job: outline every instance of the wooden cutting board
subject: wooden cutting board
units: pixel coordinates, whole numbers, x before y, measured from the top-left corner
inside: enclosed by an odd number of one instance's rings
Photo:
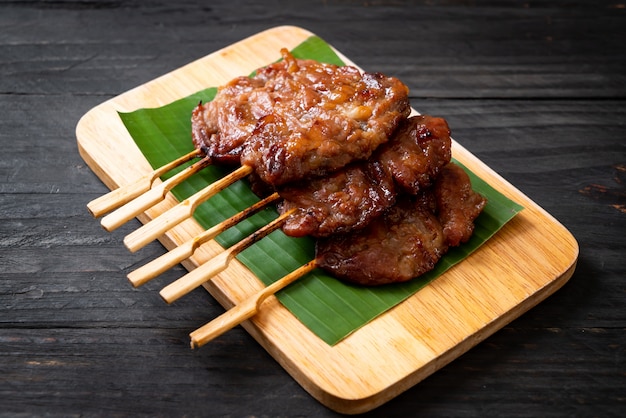
[[[328,407],[339,412],[353,414],[371,410],[411,387],[456,358],[546,298],[562,286],[573,274],[578,254],[578,246],[573,236],[551,216],[465,149],[454,140],[453,156],[506,196],[526,208],[470,257],[408,299],[332,347],[323,342],[305,327],[273,297],[264,302],[259,314],[242,325],[313,397]],[[158,107],[211,86],[221,85],[235,76],[244,75],[279,58],[280,47],[293,48],[313,34],[301,28],[286,26],[265,31],[205,57],[116,97],[92,109],[79,121],[76,131],[79,152],[84,160],[109,188],[113,189],[130,182],[151,171],[150,166],[134,143],[117,114],[147,107]],[[229,308],[262,288],[259,280],[235,260],[226,271],[204,287],[225,307]],[[168,232],[160,241],[170,250],[202,232],[200,225],[191,218]],[[218,244],[211,242],[202,246],[184,265],[190,270],[222,250]],[[139,219],[145,223],[176,204],[176,200],[170,194],[165,201],[142,214]],[[346,63],[353,64],[344,56],[339,54]]]

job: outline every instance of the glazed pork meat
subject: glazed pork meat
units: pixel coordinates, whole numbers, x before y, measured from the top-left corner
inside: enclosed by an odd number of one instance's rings
[[[213,101],[197,106],[192,115],[192,138],[194,145],[210,157],[215,156],[216,161],[251,166],[262,181],[271,185],[281,185],[308,177],[325,175],[345,166],[353,161],[368,159],[374,150],[389,139],[401,121],[408,117],[410,110],[407,87],[397,79],[377,73],[362,73],[352,66],[339,66],[294,58],[287,50],[282,49],[283,60],[257,70],[253,76],[236,78],[220,88]]]
[[[393,179],[377,160],[353,163],[342,169],[325,177],[319,177],[306,182],[291,184],[278,188],[279,194],[283,200],[278,205],[279,212],[284,213],[296,207],[296,212],[286,220],[282,228],[284,233],[290,236],[299,237],[309,235],[315,237],[326,236],[337,233],[343,233],[363,227],[380,215],[395,202],[396,194]]]
[[[416,195],[403,194],[399,196],[395,205],[362,229],[345,234],[339,234],[317,240],[316,255],[318,265],[340,279],[350,282],[368,286],[380,285],[407,281],[433,269],[435,265],[451,246],[456,246],[468,239],[474,227],[473,223],[484,207],[486,200],[472,190],[470,180],[464,170],[452,162],[444,167],[433,187],[422,191]]]
[[[392,140],[381,146],[377,153],[377,158],[393,178],[395,183],[402,192],[414,194],[425,188],[430,187],[438,176],[440,170],[451,160],[451,140],[449,127],[445,119],[426,115],[418,115],[410,118],[401,125]]]
[[[219,88],[213,101],[198,105],[191,115],[193,144],[213,163],[241,165],[254,168],[250,178],[253,189],[258,194],[278,193],[282,199],[277,208],[282,214],[296,207],[296,212],[285,220],[282,231],[291,236],[311,236],[317,238],[316,255],[318,266],[343,280],[368,286],[407,281],[431,270],[449,248],[467,241],[473,233],[475,220],[485,206],[485,199],[473,191],[470,180],[464,170],[451,162],[451,141],[449,127],[444,119],[422,115],[409,117],[408,88],[397,79],[377,73],[361,73],[358,69],[296,59],[287,50],[281,50],[283,60],[257,70],[251,77],[239,77]]]
[[[251,95],[255,97],[254,90],[263,89],[264,81],[246,77],[240,77],[221,87],[213,101],[204,104],[200,103],[192,112],[191,123],[192,142],[195,148],[201,150],[204,155],[210,159],[212,163],[238,165],[240,164],[241,151],[253,132],[256,122],[254,114],[259,112],[255,109],[263,104],[256,104],[254,100],[249,100]]]
[[[468,241],[474,231],[474,220],[482,211],[486,203],[486,199],[472,189],[471,182],[466,172],[456,164],[448,164],[443,168],[434,188],[439,221],[442,225],[446,242],[450,246],[456,246]]]
[[[357,284],[368,286],[407,281],[432,269],[448,248],[445,242],[442,226],[427,204],[416,196],[404,195],[399,198],[397,203],[382,216],[376,219],[365,228],[351,233],[336,235],[317,241],[316,254],[318,265],[340,279]]]
[[[419,115],[402,121],[399,128],[389,141],[379,147],[369,160],[352,164],[328,176],[285,185],[276,189],[283,200],[279,205],[279,211],[283,213],[293,208],[297,208],[296,213],[287,219],[282,231],[291,236],[311,235],[318,238],[361,228],[392,206],[398,193],[418,194],[422,189],[432,186],[440,171],[451,160],[451,143],[449,127],[443,118]]]

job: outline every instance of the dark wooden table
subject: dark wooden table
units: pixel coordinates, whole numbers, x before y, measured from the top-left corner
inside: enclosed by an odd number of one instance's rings
[[[180,266],[140,289],[132,289],[124,275],[165,251],[157,242],[135,255],[122,246],[122,238],[139,225],[135,220],[114,233],[106,233],[86,211],[86,202],[108,191],[78,156],[74,132],[78,119],[93,106],[218,49],[269,27],[290,24],[304,27],[323,37],[363,68],[398,76],[410,86],[413,106],[421,112],[445,117],[452,127],[454,138],[552,214],[573,233],[581,246],[577,272],[560,291],[452,363],[370,414],[374,416],[448,416],[606,417],[626,414],[626,4],[618,1],[492,1],[484,3],[469,1],[218,1],[207,2],[71,1],[1,1],[0,13],[0,416],[257,416],[336,416],[313,399],[239,327],[199,350],[188,349],[188,333],[224,310],[201,288],[168,308],[157,294],[160,287],[184,273]]]

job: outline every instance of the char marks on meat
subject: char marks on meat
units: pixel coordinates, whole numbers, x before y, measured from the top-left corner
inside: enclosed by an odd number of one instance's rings
[[[455,164],[448,164],[443,169],[437,180],[434,190],[438,213],[438,217],[442,225],[447,244],[451,246],[456,246],[469,240],[474,230],[474,225],[473,221],[482,211],[487,202],[483,196],[475,192],[472,188],[469,176],[461,167]]]
[[[234,164],[240,164],[241,151],[253,132],[256,124],[256,118],[270,111],[270,104],[261,97],[265,81],[247,77],[239,77],[220,87],[213,101],[204,104],[200,103],[192,112],[191,123],[192,142],[195,148],[201,150],[213,163]]]
[[[277,190],[284,202],[278,207],[282,214],[292,208],[297,208],[297,212],[286,220],[283,230],[287,235],[294,236],[310,235],[316,237],[322,237],[362,228],[394,203],[397,192],[416,194],[423,189],[431,186],[442,167],[451,160],[451,141],[448,127],[444,119],[428,116],[415,116],[404,120],[389,141],[379,147],[369,160],[352,164],[328,176],[278,187]]]
[[[406,193],[417,194],[421,189],[430,187],[439,174],[440,169],[451,160],[451,145],[450,130],[446,121],[441,118],[425,115],[421,115],[410,118],[401,124],[393,140],[384,144],[378,152],[378,158],[393,177],[396,184]]]
[[[347,234],[334,235],[317,241],[316,254],[319,265],[337,277],[350,282],[371,286],[406,281],[433,269],[435,265],[451,246],[455,246],[468,239],[474,227],[473,223],[484,207],[486,200],[472,190],[470,180],[464,170],[453,163],[449,163],[441,171],[434,186],[415,195],[405,194],[398,196],[396,204],[364,228]]]
[[[398,198],[398,202],[382,216],[376,219],[362,230],[318,240],[316,252],[319,266],[331,272],[334,276],[347,281],[368,286],[407,281],[432,269],[447,249],[441,224],[425,202],[415,196],[405,195]]]
[[[260,69],[251,77],[240,77],[221,87],[213,101],[200,106],[194,112],[192,118],[192,137],[195,145],[213,158],[252,166],[261,180],[272,185],[280,185],[307,177],[324,175],[340,168],[355,160],[367,159],[376,148],[387,141],[398,125],[410,112],[408,88],[396,78],[376,73],[362,73],[354,67],[326,64],[311,60],[298,60],[283,48],[283,60]]]
[[[326,177],[313,179],[307,182],[286,185],[277,189],[283,201],[279,205],[279,211],[283,213],[293,208],[297,209],[296,213],[289,217],[283,227],[283,231],[288,235],[298,237],[308,235],[320,237],[362,228],[394,203],[396,195],[392,178],[377,160],[354,163]]]
[[[474,232],[474,221],[484,208],[486,200],[472,190],[470,180],[464,170],[451,162],[451,141],[449,127],[444,119],[428,116],[409,117],[410,110],[407,87],[395,78],[376,73],[361,73],[358,69],[295,59],[288,51],[282,49],[283,60],[260,69],[251,77],[239,77],[220,87],[213,101],[198,105],[192,114],[192,137],[194,146],[202,151],[210,162],[246,165],[254,169],[250,179],[254,193],[265,194],[277,191],[282,199],[278,210],[284,213],[294,207],[298,210],[286,220],[282,230],[288,235],[317,237],[316,256],[318,265],[340,279],[368,286],[407,281],[431,270],[450,247],[466,242]]]

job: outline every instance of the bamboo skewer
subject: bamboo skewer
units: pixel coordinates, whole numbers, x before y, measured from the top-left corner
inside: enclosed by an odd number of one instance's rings
[[[139,214],[162,201],[170,190],[197,172],[211,164],[211,158],[205,157],[154,187],[155,180],[174,168],[201,155],[201,151],[197,149],[121,187],[87,203],[88,210],[95,218],[107,213],[101,220],[102,227],[109,232],[116,229]],[[252,173],[253,169],[249,166],[242,166],[230,174],[214,182],[160,215],[125,237],[124,243],[131,252],[137,251],[173,227],[192,216],[197,206],[237,181]],[[236,255],[282,226],[288,217],[295,212],[295,208],[282,215],[161,290],[160,295],[168,303],[172,303],[226,269]],[[129,280],[135,288],[143,284],[192,255],[198,247],[280,198],[277,192],[209,229],[171,251],[128,274]],[[265,299],[317,267],[316,260],[312,260],[254,295],[208,324],[190,334],[192,348],[199,347],[256,314]]]
[[[284,213],[274,220],[208,261],[162,289],[160,295],[167,303],[171,303],[183,296],[212,278],[227,268],[230,262],[237,254],[266,236],[270,233],[282,226],[288,217],[295,212],[295,208]]]
[[[242,166],[228,175],[212,183],[187,199],[184,200],[174,207],[160,215],[125,237],[124,243],[131,252],[135,252],[143,247],[186,219],[191,217],[197,206],[235,182],[248,175],[252,172],[251,166]]]
[[[261,210],[279,198],[278,194],[274,193],[226,220],[210,228],[194,238],[175,248],[169,252],[128,274],[128,278],[134,287],[138,287],[189,257],[193,254],[198,247],[214,238],[222,232],[235,225],[244,219]]]
[[[203,158],[152,189],[134,199],[102,218],[101,223],[104,229],[110,232],[114,230],[125,223],[149,208],[155,205],[164,199],[168,191],[192,175],[211,164],[211,158]]]
[[[250,297],[238,305],[227,311],[215,319],[190,334],[191,344],[191,348],[198,348],[227,331],[233,328],[253,316],[258,312],[263,301],[267,298],[303,276],[317,267],[317,260],[312,260],[299,268],[263,289]]]
[[[184,163],[201,155],[201,151],[197,149],[141,177],[136,181],[120,187],[102,196],[93,200],[87,204],[88,211],[96,218],[115,209],[127,203],[143,193],[150,190],[155,179]]]

